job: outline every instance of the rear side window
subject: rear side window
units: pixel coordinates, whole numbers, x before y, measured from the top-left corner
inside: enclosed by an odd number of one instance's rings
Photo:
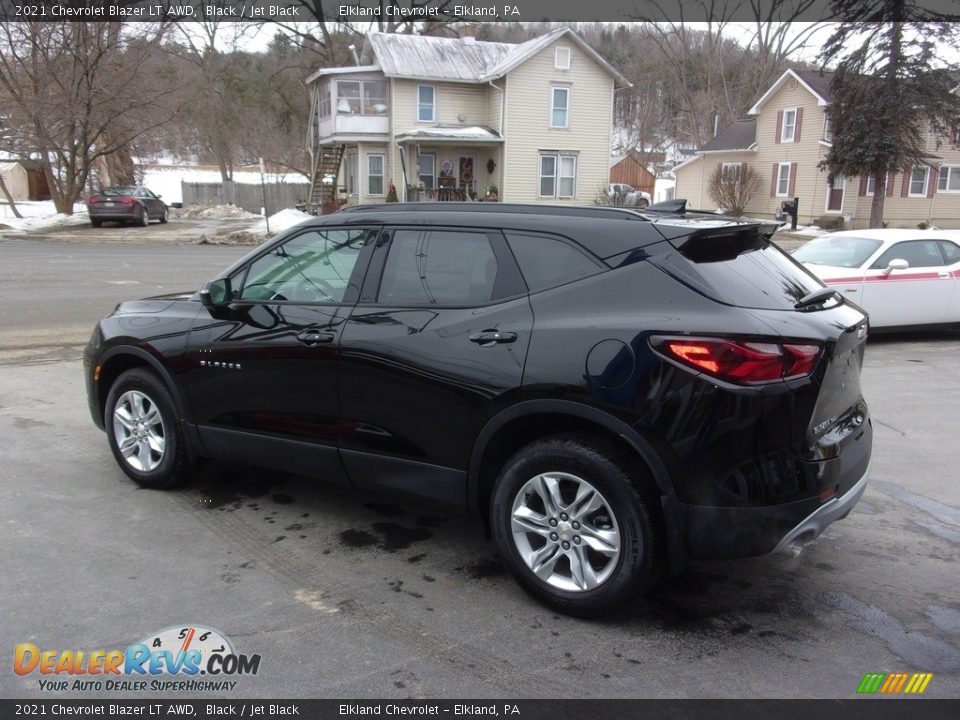
[[[576,247],[558,238],[506,231],[506,237],[530,291],[534,292],[564,284],[600,272],[602,267]]]
[[[940,246],[947,264],[952,264],[960,262],[960,247],[955,243],[948,241],[944,241],[940,241]]]
[[[486,233],[451,230],[401,230],[394,232],[380,286],[379,303],[390,305],[480,305],[492,300],[498,272],[498,261]]]
[[[872,265],[870,269],[881,269],[886,268],[892,259],[902,259],[907,261],[910,267],[935,267],[944,265],[943,257],[936,241],[928,240],[899,242],[883,253]]]

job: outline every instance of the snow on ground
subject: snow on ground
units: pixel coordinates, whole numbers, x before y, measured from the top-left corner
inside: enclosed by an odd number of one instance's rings
[[[6,229],[19,230],[36,230],[51,227],[86,224],[89,220],[84,204],[75,204],[73,215],[57,214],[53,201],[17,201],[16,206],[24,218],[16,218],[11,209],[5,202],[0,202],[0,230]]]
[[[286,209],[278,212],[273,215],[269,216],[269,229],[272,234],[285,230],[306,220],[314,218],[313,215],[294,209]],[[250,232],[267,234],[267,225],[265,221],[261,220],[250,228]]]
[[[808,226],[798,225],[796,230],[790,229],[789,224],[781,228],[781,232],[788,232],[792,234],[811,237],[817,237],[821,235],[827,234],[828,231],[826,231],[815,225]]]
[[[222,219],[243,218],[255,218],[260,216],[258,214],[248,212],[234,205],[215,205],[213,206],[192,206],[184,209],[178,212],[177,216],[184,218]]]
[[[221,175],[218,169],[200,166],[148,166],[145,171],[143,185],[162,197],[167,204],[182,202],[182,189],[181,182],[190,182],[217,183],[221,182]],[[308,180],[298,173],[275,174],[270,172],[263,177],[267,183],[281,182],[293,184],[307,184]],[[259,171],[234,171],[234,182],[241,184],[261,184],[261,177]]]

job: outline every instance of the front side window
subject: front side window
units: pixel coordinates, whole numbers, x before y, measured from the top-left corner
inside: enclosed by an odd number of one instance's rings
[[[435,122],[436,113],[435,112],[435,87],[427,85],[420,85],[417,89],[418,100],[417,119],[420,122]]]
[[[351,228],[336,230],[313,230],[302,233],[274,248],[251,264],[239,296],[239,300],[308,303],[337,303],[343,301],[368,231],[364,229]]]
[[[911,171],[909,186],[909,195],[916,197],[925,197],[927,190],[927,184],[929,168],[925,166],[915,168]]]
[[[384,181],[385,167],[385,156],[381,154],[367,154],[367,194],[372,195],[381,195],[385,194],[385,185]]]
[[[937,188],[939,192],[960,192],[960,167],[952,166],[944,166],[940,170]]]
[[[420,305],[482,305],[492,300],[498,271],[498,263],[487,234],[454,230],[397,230],[392,239],[380,286],[379,303],[393,306]]]
[[[943,257],[936,241],[930,240],[898,242],[886,251],[871,265],[871,269],[885,269],[893,259],[902,259],[907,261],[910,267],[934,267],[944,265]]]
[[[793,142],[795,135],[797,113],[796,109],[783,110],[783,122],[782,127],[781,142]]]
[[[570,88],[554,86],[551,89],[551,127],[558,128],[565,128],[569,127],[569,104]]]
[[[791,163],[779,163],[776,190],[776,195],[784,197],[788,195],[789,191]]]

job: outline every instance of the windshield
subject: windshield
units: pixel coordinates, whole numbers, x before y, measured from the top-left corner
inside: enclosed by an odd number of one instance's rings
[[[793,258],[799,262],[815,265],[823,265],[836,267],[853,268],[862,266],[866,261],[882,244],[879,240],[868,238],[845,236],[840,237],[827,235],[813,240],[796,250],[793,254]]]

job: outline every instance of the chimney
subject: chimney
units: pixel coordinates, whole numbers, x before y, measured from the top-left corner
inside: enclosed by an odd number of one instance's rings
[[[360,61],[359,54],[358,56],[356,45],[352,44],[348,46],[348,48],[353,58],[355,65],[358,66],[361,64]]]
[[[465,23],[458,24],[457,30],[458,36],[465,44],[471,44],[475,42],[478,28],[477,24],[473,23]]]

